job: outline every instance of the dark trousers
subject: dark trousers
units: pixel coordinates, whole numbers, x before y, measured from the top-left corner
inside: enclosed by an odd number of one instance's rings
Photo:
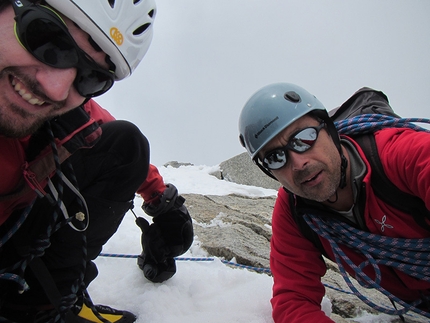
[[[80,192],[85,199],[89,210],[89,225],[86,231],[79,232],[66,225],[50,236],[50,245],[44,252],[42,259],[56,283],[58,289],[63,296],[69,295],[74,292],[70,289],[83,275],[86,287],[97,275],[97,269],[92,261],[97,257],[105,243],[116,231],[126,212],[130,209],[137,189],[144,181],[147,175],[149,164],[149,145],[147,140],[134,124],[124,121],[112,121],[101,126],[103,132],[101,138],[92,149],[82,149],[69,158]],[[12,263],[35,246],[46,231],[55,208],[45,199],[38,199],[24,224],[0,253],[1,263]],[[22,294],[17,293],[14,284],[0,285],[0,295],[7,304],[0,308],[0,317],[8,306],[16,307],[50,304],[41,285],[31,269],[27,269],[25,278],[31,288]],[[63,200],[70,216],[83,211],[82,205],[74,192],[64,185]],[[73,177],[71,169],[64,166],[62,170],[67,178]],[[58,188],[60,180],[58,176],[53,176],[53,183]],[[84,244],[84,234],[86,239]]]

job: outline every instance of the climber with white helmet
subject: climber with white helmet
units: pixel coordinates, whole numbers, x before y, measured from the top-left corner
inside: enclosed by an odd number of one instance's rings
[[[398,117],[390,107],[386,96],[382,92],[367,88],[360,89],[334,112],[329,114],[321,102],[306,90],[291,83],[274,83],[266,86],[254,93],[244,106],[239,117],[239,138],[254,163],[266,174],[281,183],[273,211],[270,264],[274,280],[272,303],[273,318],[276,323],[333,322],[320,307],[325,291],[322,279],[328,269],[323,256],[335,262],[351,291],[368,305],[381,312],[402,317],[408,310],[430,318],[430,175],[430,135],[428,130],[417,126],[409,120]],[[360,285],[382,292],[394,306],[376,304],[362,295],[351,280],[349,275],[357,279]],[[429,119],[416,119],[420,122],[430,123]]]
[[[149,162],[149,142],[136,126],[126,121],[118,121],[92,99],[108,91],[115,82],[130,76],[138,66],[148,49],[152,39],[156,7],[153,0],[45,0],[0,0],[0,33],[2,41],[0,54],[0,322],[135,322],[136,314],[92,303],[87,288],[98,272],[93,260],[100,254],[102,247],[116,231],[126,212],[132,208],[136,192],[145,200],[141,208],[154,219],[150,225],[143,217],[136,220],[143,231],[141,241],[143,249],[137,264],[146,278],[154,282],[161,282],[173,276],[176,270],[174,257],[184,253],[191,245],[193,238],[192,222],[184,202],[173,184],[165,184],[156,167]]]

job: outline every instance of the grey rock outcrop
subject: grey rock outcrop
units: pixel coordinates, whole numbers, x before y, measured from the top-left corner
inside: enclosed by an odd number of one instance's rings
[[[248,266],[263,268],[269,268],[270,239],[271,235],[271,215],[275,201],[275,197],[251,198],[237,195],[219,196],[191,194],[184,194],[187,207],[193,219],[195,234],[201,243],[201,247],[211,255],[227,260],[235,259],[237,263]],[[378,314],[375,310],[368,306],[352,294],[338,270],[337,265],[326,259],[328,270],[322,280],[326,286],[326,296],[331,300],[333,313],[332,318],[336,323],[355,322],[350,319],[356,317],[365,311],[369,313]],[[355,281],[355,286],[368,298],[376,304],[392,308],[387,298],[376,291],[362,288]],[[429,321],[417,315],[406,315],[406,322],[413,323],[423,323]],[[401,323],[400,319],[393,317],[392,322]]]
[[[253,198],[235,195],[221,196],[190,194],[184,194],[187,207],[193,219],[195,234],[201,243],[201,247],[211,255],[228,260],[235,259],[237,263],[247,266],[269,268],[269,261],[271,230],[271,216],[276,197]],[[323,283],[327,286],[326,295],[331,301],[333,309],[332,319],[337,323],[354,322],[351,318],[358,317],[363,311],[376,314],[378,313],[350,292],[336,265],[327,259],[328,272],[323,278]],[[242,154],[220,164],[221,174],[215,174],[218,178],[246,185],[276,189],[280,186],[276,181],[272,180],[251,163],[247,155]],[[387,298],[378,292],[362,288],[355,281],[355,286],[368,298],[374,303],[389,308],[393,308]],[[406,322],[413,323],[429,322],[429,320],[413,313],[405,316]],[[401,322],[400,318],[394,317],[391,322]]]
[[[271,178],[262,172],[251,160],[248,154],[245,152],[225,161],[220,164],[220,174],[212,174],[221,179],[239,184],[254,186],[277,190],[280,186],[279,182]]]
[[[269,267],[269,245],[271,234],[271,214],[275,198],[260,198],[254,199],[235,195],[223,196],[205,196],[193,194],[185,194],[186,204],[189,211],[193,219],[195,233],[202,245],[210,254],[230,260],[235,257],[237,262],[246,265],[257,267]]]

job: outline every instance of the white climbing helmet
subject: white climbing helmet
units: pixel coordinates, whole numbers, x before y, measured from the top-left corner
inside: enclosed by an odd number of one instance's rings
[[[73,21],[83,30],[88,33],[101,49],[108,55],[116,67],[115,72],[115,80],[121,80],[131,75],[146,53],[152,40],[153,32],[153,24],[156,13],[156,6],[154,0],[46,0],[46,3],[66,16]]]

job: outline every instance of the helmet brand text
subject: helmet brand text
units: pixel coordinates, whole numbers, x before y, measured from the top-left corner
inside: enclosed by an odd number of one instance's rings
[[[259,136],[267,127],[268,127],[274,122],[278,120],[279,118],[278,116],[263,126],[261,130],[257,132],[254,136],[257,140]]]

